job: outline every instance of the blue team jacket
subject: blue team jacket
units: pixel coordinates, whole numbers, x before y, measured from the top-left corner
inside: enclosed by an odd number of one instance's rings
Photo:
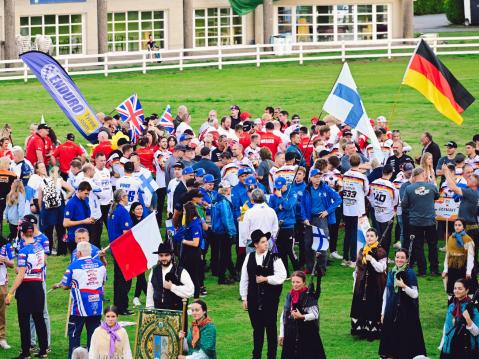
[[[342,200],[338,193],[329,187],[329,185],[323,181],[321,181],[319,187],[321,194],[321,199],[323,202],[323,207],[327,210],[328,214],[327,219],[329,224],[336,224],[335,210],[342,202]],[[307,220],[312,221],[312,204],[311,185],[308,185],[305,190],[302,197],[301,206],[301,221]]]
[[[226,197],[220,194],[217,194],[216,201],[212,204],[211,211],[211,224],[213,233],[226,234],[231,237],[236,236],[237,232],[234,218],[233,213],[232,205]]]
[[[301,203],[304,192],[307,186],[305,182],[298,183],[294,182],[291,184],[290,191],[291,193],[296,195],[297,200],[296,203],[295,213],[297,221],[301,221]]]
[[[278,221],[282,222],[281,228],[293,228],[296,222],[295,210],[297,202],[297,198],[295,194],[290,191],[286,191],[281,198],[274,194],[270,196],[269,205],[276,213],[278,217]]]

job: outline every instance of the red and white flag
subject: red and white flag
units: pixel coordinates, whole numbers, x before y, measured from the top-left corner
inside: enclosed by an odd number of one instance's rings
[[[124,276],[125,280],[129,280],[143,273],[152,267],[157,264],[158,256],[152,252],[157,251],[159,245],[162,241],[160,230],[157,221],[155,212],[153,212],[131,229],[113,241],[110,246],[113,255]]]

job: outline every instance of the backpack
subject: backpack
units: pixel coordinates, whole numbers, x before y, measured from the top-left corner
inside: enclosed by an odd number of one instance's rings
[[[57,208],[61,206],[62,204],[62,197],[61,195],[57,189],[56,183],[52,181],[53,180],[47,178],[43,180],[43,181],[45,185],[43,189],[43,203],[45,204],[45,208],[48,209]]]

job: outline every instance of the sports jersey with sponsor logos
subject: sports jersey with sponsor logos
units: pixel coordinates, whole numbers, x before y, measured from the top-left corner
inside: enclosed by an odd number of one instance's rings
[[[366,176],[360,172],[355,170],[348,170],[343,176],[343,214],[347,216],[362,216],[365,212],[365,197],[369,192],[369,184]]]
[[[43,247],[39,243],[35,241],[34,243],[26,245],[19,251],[17,258],[17,267],[21,268],[25,266],[26,270],[23,282],[30,282],[37,281],[42,282],[45,278],[44,274],[45,268],[45,252]]]
[[[394,185],[391,181],[380,178],[373,181],[370,185],[370,190],[368,198],[370,202],[373,207],[376,220],[381,223],[385,223],[391,220],[394,216],[394,210],[398,203],[398,191]]]
[[[221,170],[221,176],[222,180],[228,180],[228,181],[231,185],[233,187],[238,184],[238,177],[237,173],[239,168],[237,164],[233,162],[226,164]]]
[[[404,172],[400,171],[392,183],[399,192],[399,190],[402,184],[409,181],[404,175]],[[399,199],[398,200],[397,213],[398,217],[400,215],[402,215],[402,211],[401,200],[400,196],[398,194]]]
[[[102,312],[103,286],[106,279],[106,269],[99,259],[92,259],[89,255],[88,257],[83,257],[73,261],[68,267],[62,279],[62,285],[71,287],[71,294],[73,301],[70,314],[76,316],[101,316]]]
[[[137,177],[133,176],[125,176],[118,179],[116,183],[116,188],[125,190],[128,196],[128,205],[124,207],[129,211],[131,204],[139,201],[142,185],[141,181]]]
[[[110,172],[106,167],[101,170],[95,167],[95,173],[93,179],[97,186],[101,188],[101,192],[97,193],[99,199],[100,205],[107,205],[112,202],[113,194],[111,180]]]
[[[474,171],[477,173],[478,170],[479,172],[479,155],[477,155],[472,158],[466,158],[465,163],[470,165],[472,166]]]
[[[49,241],[48,237],[44,234],[40,232],[40,233],[34,236],[34,240],[42,246],[44,250],[46,255],[50,255]],[[18,252],[23,248],[25,247],[25,243],[22,237],[18,241],[17,246],[17,250]]]

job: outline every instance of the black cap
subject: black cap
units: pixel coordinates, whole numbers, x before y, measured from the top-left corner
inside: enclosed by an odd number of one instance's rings
[[[75,139],[75,137],[73,133],[68,133],[66,137],[68,139],[66,140],[74,141]]]
[[[247,132],[251,130],[251,129],[254,125],[254,123],[250,121],[246,121],[244,122],[242,127],[244,132]]]
[[[34,227],[32,223],[30,222],[23,222],[21,225],[21,231],[22,233],[26,233],[30,231],[32,232],[34,231]]]
[[[133,162],[129,161],[124,164],[124,168],[125,172],[131,173],[134,172],[134,166]]]
[[[174,253],[172,248],[171,245],[165,242],[164,243],[160,243],[160,244],[158,247],[157,251],[151,253],[156,254],[165,253],[172,254]]]
[[[211,151],[210,150],[208,147],[203,147],[202,149],[201,147],[200,154],[201,156],[205,156],[209,155]]]
[[[182,169],[185,167],[183,163],[179,161],[175,163],[173,167],[174,168],[178,168],[178,167]]]
[[[458,147],[457,143],[453,141],[450,141],[446,143],[445,146],[447,147],[456,148]]]
[[[249,246],[254,248],[254,244],[259,242],[261,238],[265,237],[269,240],[271,236],[271,233],[269,232],[263,233],[259,228],[251,233],[251,239],[252,241]]]
[[[37,128],[37,130],[45,129],[49,130],[51,128],[46,124],[39,124]]]
[[[38,224],[38,220],[36,216],[32,214],[28,214],[24,216],[23,219],[24,222],[28,222],[34,224]]]
[[[186,151],[186,146],[179,144],[175,146],[174,149],[176,151]]]

